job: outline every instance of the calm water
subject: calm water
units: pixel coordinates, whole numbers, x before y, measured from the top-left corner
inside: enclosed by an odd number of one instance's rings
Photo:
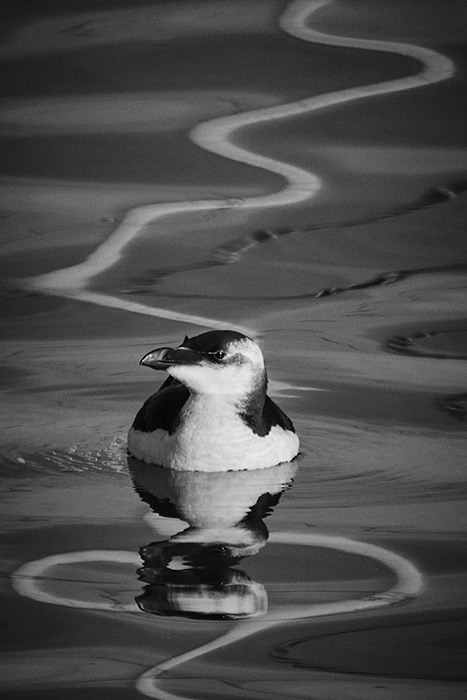
[[[196,123],[389,80],[396,81],[420,69],[418,60],[389,51],[326,46],[292,36],[276,24],[285,3],[158,3],[126,10],[123,2],[77,3],[36,16],[16,13],[3,44],[6,90],[0,137],[7,151],[2,177],[1,290],[2,533],[2,697],[14,699],[261,698],[454,699],[465,696],[466,602],[466,481],[467,331],[465,284],[465,78],[457,15],[439,16],[434,2],[427,2],[421,24],[419,3],[377,3],[386,40],[426,46],[455,61],[457,73],[440,83],[363,99],[238,130],[229,139],[242,148],[318,176],[320,191],[297,202],[274,206],[288,175],[203,150],[187,136]],[[266,356],[272,396],[293,419],[302,444],[297,461],[258,471],[181,474],[126,458],[125,435],[139,406],[163,379],[137,365],[144,352],[207,330],[210,321],[254,333]],[[342,35],[347,25],[368,39],[375,30],[368,5],[349,2],[320,10],[313,26]],[[143,226],[139,207],[204,200],[222,205],[154,215]],[[254,197],[273,196],[264,206],[242,206]],[[37,285],[38,276],[55,271],[61,274]]]

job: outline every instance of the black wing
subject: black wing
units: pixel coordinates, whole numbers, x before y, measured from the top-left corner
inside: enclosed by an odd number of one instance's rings
[[[294,426],[291,420],[272,399],[271,400],[268,395],[266,398],[263,410],[263,420],[272,426],[277,425],[285,430],[295,432]]]
[[[264,399],[264,403],[262,407],[252,401],[248,407],[239,415],[254,433],[262,437],[266,436],[270,431],[271,427],[278,426],[288,431],[295,432],[293,424],[289,417],[281,410],[279,406],[266,395]]]
[[[170,376],[155,394],[148,398],[137,414],[132,427],[136,430],[144,432],[152,432],[158,429],[166,430],[171,435],[175,430],[178,423],[178,418],[181,410],[189,397],[189,390]]]

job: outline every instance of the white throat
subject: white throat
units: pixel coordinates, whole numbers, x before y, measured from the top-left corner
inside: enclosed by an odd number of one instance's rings
[[[222,363],[214,364],[208,359],[200,364],[174,365],[167,369],[168,373],[187,387],[192,394],[219,395],[224,396],[226,401],[237,401],[244,398],[260,387],[265,387],[266,376],[263,356],[258,346],[250,340],[231,343],[227,356]]]

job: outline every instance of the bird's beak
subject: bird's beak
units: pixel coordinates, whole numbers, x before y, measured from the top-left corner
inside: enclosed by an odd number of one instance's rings
[[[172,365],[191,364],[198,364],[203,359],[203,355],[187,348],[180,347],[178,348],[161,348],[151,351],[140,360],[140,364],[158,370],[165,370]]]

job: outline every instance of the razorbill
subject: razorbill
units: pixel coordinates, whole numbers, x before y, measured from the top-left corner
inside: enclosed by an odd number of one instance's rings
[[[165,347],[151,351],[142,358],[140,364],[158,370],[165,370],[170,375],[157,392],[147,399],[137,414],[128,436],[128,452],[141,461],[182,471],[186,470],[212,472],[265,468],[289,461],[297,455],[300,444],[292,422],[267,395],[267,378],[262,351],[252,339],[236,331],[208,331],[192,338],[187,337],[176,349]]]

